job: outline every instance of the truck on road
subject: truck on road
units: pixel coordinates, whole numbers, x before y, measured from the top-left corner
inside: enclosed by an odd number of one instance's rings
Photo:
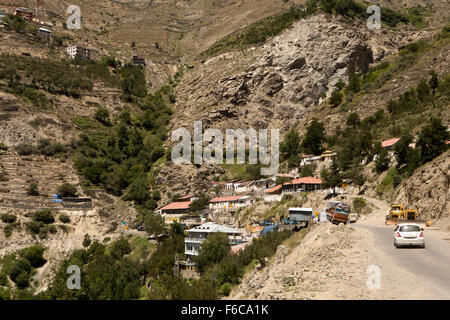
[[[327,218],[329,222],[330,220],[333,224],[337,224],[342,223],[346,224],[349,218],[350,211],[350,207],[346,204],[342,202],[335,201],[331,201],[329,202],[328,202],[326,211],[327,213]]]

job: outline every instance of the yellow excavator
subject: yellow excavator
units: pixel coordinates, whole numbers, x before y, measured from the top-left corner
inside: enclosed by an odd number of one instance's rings
[[[391,208],[388,215],[386,217],[385,223],[386,225],[397,224],[399,219],[401,219],[404,215],[404,210],[402,205],[397,204],[393,204],[392,206],[391,204]]]
[[[428,227],[430,227],[432,223],[431,221],[421,220],[419,218],[418,210],[412,209],[406,209],[405,211],[404,209],[403,216],[398,221],[398,223],[413,222],[420,225],[425,225]]]

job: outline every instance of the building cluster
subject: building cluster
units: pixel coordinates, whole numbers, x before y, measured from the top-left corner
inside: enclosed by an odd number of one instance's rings
[[[294,175],[282,174],[270,178],[251,181],[236,180],[225,182],[212,182],[212,186],[220,196],[209,200],[208,207],[194,213],[191,209],[192,203],[200,198],[195,195],[187,195],[156,209],[157,213],[161,215],[166,224],[179,223],[185,227],[187,234],[185,241],[185,254],[187,259],[183,260],[177,259],[175,265],[177,274],[193,276],[196,264],[191,259],[199,253],[199,248],[211,233],[219,232],[227,235],[232,252],[238,252],[251,243],[252,239],[265,233],[274,231],[278,227],[269,222],[264,225],[254,225],[248,226],[244,229],[237,229],[231,226],[218,224],[213,218],[225,213],[233,214],[241,208],[247,207],[255,203],[258,198],[266,202],[281,201],[283,195],[304,192],[318,191],[323,189],[322,180],[314,177],[299,178]],[[280,184],[276,183],[278,177],[293,180]]]

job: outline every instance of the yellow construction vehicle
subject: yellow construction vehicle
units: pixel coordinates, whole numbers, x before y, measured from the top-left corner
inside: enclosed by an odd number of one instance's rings
[[[391,209],[386,217],[386,219],[385,224],[388,225],[393,224],[397,224],[398,220],[402,218],[404,214],[403,206],[402,205],[394,204],[392,206],[391,204]]]
[[[403,213],[402,219],[410,221],[413,220],[417,220],[418,218],[418,211],[413,209],[405,209]]]
[[[412,222],[416,223],[420,225],[424,225],[428,224],[427,221],[423,220],[419,220],[418,210],[412,209],[406,209],[403,211],[403,215],[398,219],[397,223]]]

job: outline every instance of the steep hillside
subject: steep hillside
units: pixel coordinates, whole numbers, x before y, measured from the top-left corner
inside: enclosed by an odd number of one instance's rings
[[[403,203],[408,207],[412,207],[417,208],[421,215],[421,219],[437,221],[437,225],[443,229],[450,230],[450,188],[450,152],[448,151],[436,159],[420,168],[408,179],[403,182],[398,188],[393,196],[393,201],[397,203]]]

